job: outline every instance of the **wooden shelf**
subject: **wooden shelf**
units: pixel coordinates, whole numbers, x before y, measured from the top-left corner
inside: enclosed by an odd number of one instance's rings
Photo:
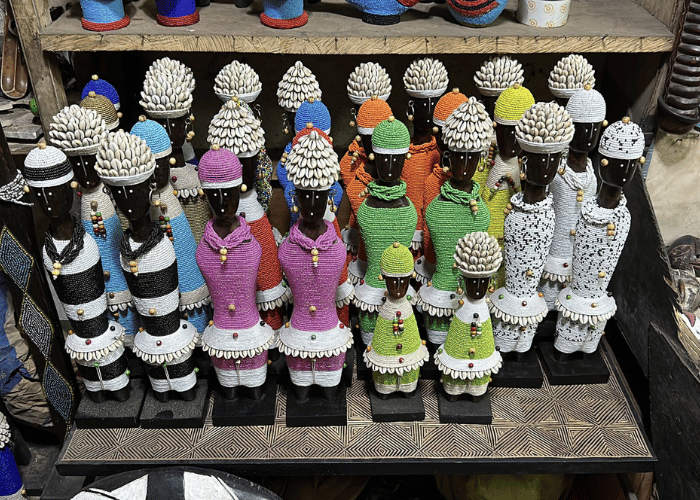
[[[325,0],[308,8],[309,22],[305,27],[289,30],[275,30],[262,25],[258,18],[261,8],[257,1],[248,9],[238,9],[232,4],[213,0],[211,5],[200,10],[201,19],[198,24],[185,27],[168,27],[157,25],[155,18],[155,3],[151,0],[140,0],[125,7],[132,21],[128,27],[114,31],[98,33],[84,30],[80,24],[81,12],[77,4],[38,35],[44,51],[171,51],[303,54],[414,54],[469,53],[660,52],[671,51],[673,44],[673,34],[642,7],[630,0],[576,0],[572,5],[571,17],[564,27],[549,30],[535,28],[518,23],[513,16],[518,0],[510,0],[506,10],[493,25],[485,28],[467,28],[456,23],[444,5],[421,3],[403,15],[400,24],[386,27],[374,26],[361,22],[360,12],[342,0]]]

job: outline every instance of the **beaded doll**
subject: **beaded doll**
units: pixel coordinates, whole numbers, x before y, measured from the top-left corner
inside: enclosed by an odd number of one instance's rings
[[[406,195],[411,201],[418,212],[418,220],[416,230],[410,247],[416,254],[422,253],[423,245],[423,234],[424,222],[422,209],[425,183],[434,166],[440,162],[440,155],[435,138],[432,134],[433,122],[433,110],[440,97],[445,93],[448,83],[448,74],[442,62],[430,57],[414,60],[404,73],[403,80],[405,90],[411,98],[408,103],[407,113],[409,121],[413,123],[414,133],[401,177],[406,182],[407,188]]]
[[[606,105],[601,94],[588,85],[571,96],[566,108],[574,123],[574,135],[569,147],[568,159],[562,161],[557,174],[550,186],[550,191],[553,195],[553,205],[556,217],[553,240],[545,266],[540,287],[550,311],[556,310],[555,301],[559,293],[572,278],[572,258],[575,230],[583,204],[595,196],[597,185],[596,177],[588,154],[596,147],[605,117]]]
[[[21,476],[19,471],[10,445],[11,437],[11,430],[4,414],[0,412],[0,478],[3,478],[0,482],[0,500],[24,500],[26,493]]]
[[[70,214],[74,198],[70,183],[73,173],[67,157],[57,148],[41,143],[26,156],[24,172],[27,182],[34,190],[38,206],[51,221],[42,252],[44,268],[51,274],[53,287],[72,327],[66,340],[65,347],[71,358],[75,360],[89,396],[98,403],[104,401],[108,394],[118,401],[126,401],[130,394],[127,361],[123,341],[123,328],[119,323],[109,320],[103,273],[98,246],[94,239],[86,233],[84,226]]]
[[[277,254],[277,246],[272,227],[262,206],[259,202],[254,184],[259,154],[264,145],[264,132],[259,121],[247,107],[243,106],[236,96],[229,101],[225,103],[210,124],[207,141],[232,151],[242,164],[243,180],[240,189],[241,193],[238,210],[238,214],[245,219],[253,235],[261,245],[263,254],[258,272],[256,299],[258,308],[264,321],[277,331],[283,326],[283,305],[290,299],[291,294],[284,281]]]
[[[391,108],[385,101],[373,96],[361,105],[356,118],[358,135],[353,143],[358,144],[358,150],[354,152],[350,163],[353,167],[351,179],[345,182],[346,191],[350,207],[350,216],[348,226],[343,235],[343,239],[349,252],[357,257],[348,264],[348,271],[351,281],[355,284],[365,277],[367,256],[359,232],[359,227],[357,221],[357,211],[367,195],[366,189],[369,184],[376,176],[376,170],[371,140],[373,131],[378,124],[392,116]],[[368,155],[372,155],[372,160],[369,159]],[[341,162],[341,176],[343,171]],[[347,153],[344,158],[348,157]]]
[[[73,172],[77,181],[70,185],[78,188],[77,195],[80,200],[80,219],[85,230],[95,241],[99,250],[103,270],[104,282],[109,310],[124,329],[124,344],[129,347],[133,345],[133,340],[139,325],[138,318],[126,281],[121,270],[119,248],[124,233],[108,190],[102,182],[94,168],[97,152],[106,130],[104,119],[96,111],[73,105],[61,110],[54,118],[50,125],[49,136],[52,142],[66,154],[73,167]]]
[[[583,55],[576,54],[571,54],[561,58],[550,73],[548,81],[549,90],[560,105],[566,106],[568,100],[577,90],[582,89],[587,85],[595,87],[595,71],[592,66]]]
[[[355,305],[360,309],[359,314],[362,339],[367,345],[371,340],[379,309],[383,302],[385,288],[380,279],[380,264],[382,252],[396,240],[405,246],[410,246],[417,222],[417,213],[411,201],[406,196],[406,182],[400,179],[404,161],[410,145],[410,135],[405,125],[392,116],[377,125],[372,135],[372,145],[374,152],[378,180],[370,182],[367,188],[369,196],[357,210],[357,219],[367,254],[367,271],[365,277],[355,286]],[[415,302],[415,292],[409,287],[408,301]]]
[[[106,130],[110,131],[118,128],[120,118],[122,117],[122,113],[117,111],[111,101],[105,96],[97,94],[95,91],[91,90],[80,102],[80,107],[96,111],[104,119],[106,126]]]
[[[193,99],[192,94],[196,85],[192,70],[180,62],[166,57],[155,61],[149,68],[144,81],[140,104],[147,114],[165,128],[169,136],[172,148],[171,156],[176,162],[170,165],[170,181],[175,195],[179,200],[196,242],[200,241],[205,225],[211,217],[209,206],[203,198],[195,165],[185,161],[184,150],[185,144],[193,139],[195,133],[192,129],[194,118],[190,113]]]
[[[491,319],[486,300],[486,296],[491,275],[499,268],[502,260],[502,253],[497,240],[483,231],[468,234],[459,240],[453,257],[465,283],[465,295],[451,322],[445,343],[440,346],[435,355],[435,362],[442,373],[441,381],[448,400],[455,401],[464,394],[473,401],[478,401],[486,393],[491,374],[497,374],[502,365],[501,355],[495,348]]]
[[[511,198],[513,209],[505,220],[504,233],[506,285],[494,291],[490,298],[490,311],[495,316],[494,325],[495,342],[501,353],[524,353],[529,351],[538,324],[547,313],[547,306],[541,292],[537,293],[537,288],[552,240],[555,214],[552,205],[552,194],[546,192],[556,173],[562,153],[572,139],[574,131],[573,122],[565,109],[554,102],[536,104],[526,111],[516,127],[516,137],[523,150],[522,167],[527,180],[524,190]],[[546,128],[547,121],[556,125],[552,128]]]
[[[423,204],[421,208],[422,217],[425,218],[425,212],[432,201],[440,194],[440,190],[445,181],[451,177],[450,170],[447,164],[448,155],[443,139],[442,130],[448,117],[461,104],[467,101],[467,97],[456,88],[441,97],[435,107],[433,115],[433,127],[432,132],[435,137],[441,161],[434,165],[430,174],[425,182],[423,197]],[[427,284],[435,270],[436,255],[430,237],[429,228],[424,224],[423,233],[423,246],[424,254],[417,259],[415,269],[417,274],[416,279],[420,284]]]
[[[90,91],[94,91],[98,95],[106,96],[114,106],[116,111],[120,111],[120,99],[115,87],[105,80],[101,79],[95,73],[84,87],[81,93],[81,100],[86,98],[89,94]]]
[[[198,337],[196,330],[191,324],[180,318],[178,276],[176,255],[172,244],[157,223],[151,223],[150,180],[156,168],[156,162],[145,140],[122,131],[107,135],[98,152],[96,170],[103,181],[111,186],[115,201],[129,221],[130,226],[121,242],[121,266],[140,317],[142,326],[136,335],[133,350],[147,365],[147,373],[156,398],[162,402],[168,402],[171,390],[188,402],[195,398],[196,373],[192,356]],[[123,157],[121,169],[114,169],[111,157]]]
[[[283,123],[285,127],[284,133],[288,135],[290,124],[295,124],[295,114],[303,102],[311,98],[318,100],[322,99],[322,93],[315,75],[300,61],[296,61],[294,65],[287,70],[278,84],[277,95],[279,106],[284,110]]]
[[[497,99],[503,91],[515,85],[516,83],[522,85],[524,81],[524,71],[521,64],[517,60],[505,55],[501,56],[494,56],[484,62],[478,71],[474,74],[474,82],[485,106],[489,114],[493,116],[495,103]]]
[[[238,387],[249,387],[252,399],[260,399],[267,372],[268,349],[274,341],[274,331],[261,319],[255,303],[255,288],[262,250],[243,218],[237,215],[240,187],[242,183],[242,167],[235,154],[214,144],[201,158],[198,174],[207,199],[215,216],[206,226],[203,238],[196,250],[196,260],[211,290],[215,316],[202,337],[202,349],[210,355],[220,384],[227,399],[235,399]]]
[[[564,361],[567,354],[576,352],[591,353],[596,350],[607,320],[615,314],[616,303],[607,288],[620,256],[630,229],[631,218],[622,189],[634,174],[638,164],[643,164],[644,137],[640,127],[632,122],[628,116],[607,128],[602,135],[599,147],[601,186],[596,198],[584,202],[575,231],[572,266],[573,274],[571,286],[561,291],[555,304],[559,312],[554,346],[555,354],[559,361]]]
[[[401,392],[410,397],[417,389],[421,366],[429,359],[429,352],[420,338],[417,322],[411,304],[407,298],[414,264],[412,255],[408,248],[395,241],[381,255],[381,280],[385,282],[387,292],[384,300],[378,311],[374,334],[363,355],[367,366],[371,369],[375,388],[380,398],[385,399],[390,393]]]
[[[515,134],[516,126],[523,115],[535,102],[533,97],[529,90],[517,83],[501,92],[496,101],[494,111],[498,152],[495,156],[487,177],[486,182],[482,189],[482,197],[486,203],[491,214],[491,222],[487,232],[496,238],[503,246],[505,216],[510,209],[510,200],[521,188],[520,182],[521,178],[518,154],[522,151]],[[505,285],[505,271],[502,267],[492,278],[492,288],[498,288]]]
[[[337,286],[346,260],[346,251],[332,224],[323,218],[327,205],[330,187],[339,177],[338,157],[319,129],[311,129],[309,133],[301,136],[288,157],[288,173],[290,182],[294,184],[302,218],[290,229],[289,237],[279,247],[279,259],[289,282],[294,299],[294,309],[291,319],[280,331],[278,346],[281,352],[285,354],[291,382],[297,398],[301,401],[308,400],[311,385],[319,385],[327,399],[333,398],[340,383],[346,350],[351,347],[353,341],[350,328],[339,320],[334,299]]]
[[[483,105],[472,96],[467,102],[461,104],[448,118],[443,129],[443,134],[449,155],[449,160],[452,178],[443,184],[439,195],[431,203],[425,212],[426,222],[431,234],[436,256],[436,268],[431,280],[419,289],[417,305],[426,315],[427,338],[435,346],[444,343],[453,313],[458,307],[463,294],[459,272],[454,263],[453,257],[455,246],[460,238],[469,233],[486,231],[491,220],[487,206],[480,197],[480,185],[472,179],[485,148],[489,144],[493,127]]]
[[[180,309],[184,316],[197,330],[201,335],[207,325],[210,317],[210,312],[206,306],[210,302],[209,291],[195,260],[194,255],[197,245],[188,221],[170,183],[170,168],[176,161],[171,155],[172,150],[168,134],[162,126],[142,115],[131,130],[131,134],[140,137],[146,141],[156,162],[156,168],[152,181],[153,192],[151,198],[153,203],[150,212],[152,220],[157,220],[160,228],[173,244],[178,264],[178,279],[180,294]]]

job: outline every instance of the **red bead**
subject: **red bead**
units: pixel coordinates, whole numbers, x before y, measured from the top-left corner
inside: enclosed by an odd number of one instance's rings
[[[93,342],[89,339],[88,338],[85,342],[86,345],[89,345]]]
[[[236,339],[238,338],[238,333],[234,332],[233,334],[233,338]]]
[[[399,350],[403,349],[402,348],[402,343],[401,345],[400,343],[396,345],[396,349]]]
[[[523,307],[527,306],[527,301],[523,301],[522,304]]]
[[[159,339],[156,343],[157,346],[161,346],[162,344],[162,343]]]
[[[176,176],[172,176],[172,181],[175,182],[177,181],[177,177]]]
[[[563,267],[566,268],[568,267],[568,263],[563,263]]]
[[[404,362],[404,358],[402,357],[400,358],[399,359],[399,363],[403,363]]]
[[[397,332],[398,330],[398,326],[394,326],[393,329],[394,332]]]
[[[400,317],[401,315],[401,311],[397,311],[396,314],[397,317]]]
[[[473,363],[469,363],[469,368],[473,368],[474,366],[474,364]]]
[[[398,322],[400,325],[404,323],[404,320],[403,319],[399,319]]]
[[[158,217],[160,218],[159,219],[160,221],[164,221],[165,219],[166,218],[162,215]]]
[[[346,326],[344,324],[340,323],[339,326],[340,329],[342,329]]]
[[[364,279],[360,280],[360,284],[364,284],[364,280],[362,280]]]
[[[79,191],[75,194],[79,197],[83,196],[82,195],[82,192]]]

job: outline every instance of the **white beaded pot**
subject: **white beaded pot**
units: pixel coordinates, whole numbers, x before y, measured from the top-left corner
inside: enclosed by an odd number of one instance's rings
[[[539,28],[554,28],[564,26],[567,22],[569,15],[571,0],[519,0],[516,14],[516,18],[520,23]]]

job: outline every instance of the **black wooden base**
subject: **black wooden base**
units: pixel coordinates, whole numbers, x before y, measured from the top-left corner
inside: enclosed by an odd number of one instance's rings
[[[196,391],[195,399],[191,401],[184,401],[171,392],[170,400],[164,404],[156,400],[152,389],[148,390],[141,414],[141,427],[146,428],[199,428],[203,427],[209,403],[209,380],[198,380],[195,387]]]
[[[131,392],[128,400],[121,402],[109,398],[101,403],[94,402],[88,395],[84,393],[78,408],[74,420],[78,428],[133,428],[139,426],[139,418],[147,389],[147,382],[143,379],[131,379],[130,384]]]
[[[288,369],[286,363],[286,357],[277,350],[275,350],[278,355],[276,359],[273,360],[269,358],[272,362],[268,365],[268,376],[275,376],[277,385],[286,385],[289,380],[289,374]]]
[[[314,385],[311,390],[311,394],[308,400],[301,402],[297,399],[290,384],[287,391],[286,416],[286,423],[287,427],[343,426],[347,426],[347,389],[344,383],[340,383],[336,396],[331,402],[320,395],[320,388]]]
[[[502,354],[503,360],[503,365],[497,374],[492,375],[492,381],[489,386],[498,387],[525,388],[540,388],[544,380],[542,371],[534,347],[525,353],[516,353],[514,352]]]
[[[54,467],[48,480],[41,493],[41,500],[69,500],[78,495],[83,487],[86,480],[86,476],[60,476]]]
[[[374,387],[374,381],[368,381],[367,386],[369,393],[373,422],[382,422],[419,421],[425,420],[425,410],[422,399],[420,388],[420,382],[417,390],[413,393],[411,397],[407,397],[402,393],[392,393],[385,399],[380,398]]]
[[[263,396],[257,400],[242,396],[232,400],[226,399],[222,393],[221,387],[217,386],[213,391],[214,397],[212,409],[212,422],[214,426],[235,426],[258,425],[274,425],[277,386],[275,377],[268,374],[266,381],[263,387]]]
[[[353,370],[355,362],[355,347],[353,346],[346,351],[346,357],[343,369],[342,376],[342,381],[346,387],[351,387],[352,383]]]
[[[598,351],[584,356],[582,352],[575,355],[569,355],[567,361],[563,362],[559,362],[554,359],[554,350],[553,343],[549,342],[542,342],[537,345],[543,364],[544,370],[551,385],[603,384],[608,382],[611,373],[601,355]]]
[[[459,400],[452,402],[448,400],[443,389],[439,386],[438,391],[438,406],[440,423],[478,424],[483,425],[490,425],[492,422],[492,414],[490,398],[488,391],[478,402],[472,401],[465,395],[460,396]]]
[[[362,347],[357,349],[356,361],[357,371],[357,380],[371,380],[372,376],[372,372],[370,368],[366,365],[363,355],[366,349],[366,348],[362,343],[358,336],[355,341],[357,345],[361,345]],[[359,339],[360,344],[357,343]]]
[[[541,342],[553,342],[556,329],[556,323],[558,315],[558,311],[550,311],[542,322],[539,323],[533,343],[537,344]]]

